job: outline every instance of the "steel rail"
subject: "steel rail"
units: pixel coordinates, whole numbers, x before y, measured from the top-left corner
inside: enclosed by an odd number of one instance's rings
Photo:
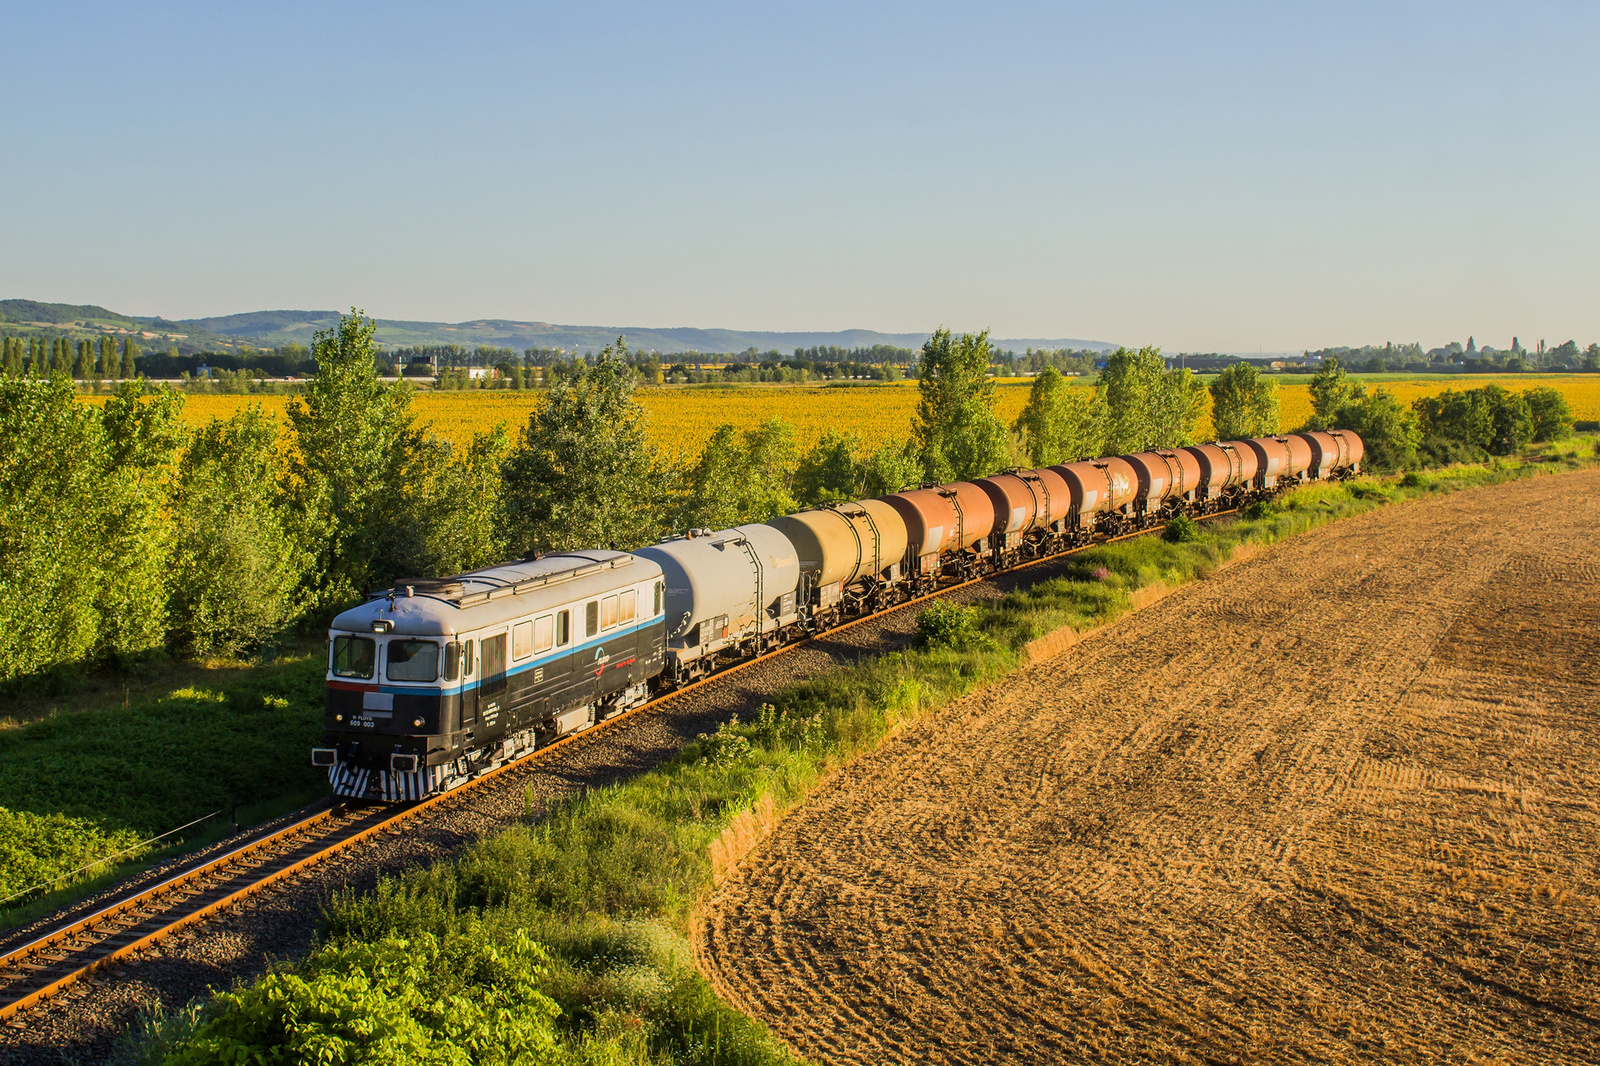
[[[131,942],[94,957],[80,967],[19,998],[0,1003],[0,1022],[56,999],[75,983],[128,957],[155,946],[179,932],[234,907],[252,895],[300,873],[434,807],[461,798],[468,791],[508,772],[526,770],[560,748],[594,737],[603,730],[780,655],[904,609],[999,576],[1037,567],[1101,546],[1156,533],[1159,525],[1106,537],[939,588],[724,667],[629,710],[486,771],[452,789],[403,806],[380,808],[373,824],[330,842],[327,846],[249,882]],[[333,806],[185,871],[77,921],[53,931],[0,957],[0,979],[7,970],[28,968],[28,961],[80,934],[108,924],[205,877],[221,874],[244,859],[287,841],[328,820],[345,807]],[[1237,513],[1237,508],[1199,516],[1201,522]],[[116,936],[112,934],[78,950],[87,954]],[[150,914],[123,931],[156,918]]]

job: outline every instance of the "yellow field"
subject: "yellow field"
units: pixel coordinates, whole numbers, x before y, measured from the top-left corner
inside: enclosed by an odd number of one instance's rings
[[[794,425],[801,447],[809,447],[829,428],[853,432],[870,444],[910,437],[917,400],[915,382],[852,389],[808,386],[737,386],[721,388],[646,388],[636,394],[648,411],[651,437],[667,451],[695,455],[720,423],[748,429],[769,418],[781,418]],[[541,395],[537,392],[499,391],[420,392],[414,406],[421,420],[458,445],[468,442],[473,435],[503,421],[515,432],[525,421]],[[1517,392],[1541,384],[1557,388],[1566,396],[1578,421],[1600,421],[1600,375],[1476,375],[1462,378],[1388,381],[1367,384],[1391,391],[1403,405],[1450,388],[1471,388],[1493,383]],[[185,419],[197,426],[253,403],[282,416],[288,396],[195,396],[186,398]],[[1281,382],[1279,388],[1282,422],[1286,428],[1303,424],[1312,414],[1308,384]],[[1009,423],[1015,419],[1027,401],[1029,383],[1006,381],[997,387],[997,413]],[[1201,426],[1201,437],[1210,434],[1209,416]]]

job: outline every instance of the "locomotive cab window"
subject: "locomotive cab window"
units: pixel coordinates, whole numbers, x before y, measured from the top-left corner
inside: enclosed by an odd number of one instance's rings
[[[621,624],[629,624],[634,622],[636,617],[636,590],[627,590],[619,596],[619,615]]]
[[[450,642],[445,645],[444,658],[444,679],[449,680],[455,680],[460,677],[463,653],[461,644],[454,642]]]
[[[565,646],[570,642],[570,611],[564,610],[556,613],[556,645]]]
[[[542,652],[551,650],[554,639],[554,616],[547,615],[535,620],[533,624],[533,644],[535,652]]]
[[[534,651],[533,628],[533,622],[522,622],[513,627],[513,638],[512,659],[518,661],[530,657]]]
[[[599,631],[599,601],[590,601],[585,608],[585,637],[592,637]]]
[[[388,679],[396,681],[430,682],[438,678],[439,645],[433,641],[415,640],[393,640],[388,643],[387,666],[386,670]]]
[[[653,616],[661,614],[663,609],[663,593],[664,583],[660,581],[656,581],[654,588],[654,603]]]
[[[619,606],[617,596],[607,596],[601,600],[601,629],[606,630],[613,628],[618,624]]]
[[[337,636],[333,642],[331,670],[336,676],[353,678],[370,679],[374,676],[376,663],[376,643],[369,638],[350,636]]]

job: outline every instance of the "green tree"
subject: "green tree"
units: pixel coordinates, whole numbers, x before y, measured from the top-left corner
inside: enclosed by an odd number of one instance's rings
[[[1158,348],[1148,347],[1135,351],[1121,347],[1111,354],[1100,379],[1100,392],[1106,411],[1105,451],[1116,455],[1158,448],[1173,448],[1193,443],[1199,420],[1203,415],[1206,396],[1203,384],[1187,369],[1168,370]]]
[[[137,377],[137,359],[140,354],[140,348],[132,338],[127,338],[124,343],[120,377],[125,380],[131,380]]]
[[[860,455],[861,447],[859,439],[852,433],[839,431],[829,428],[809,451],[800,458],[794,477],[794,491],[798,502],[808,507],[827,502],[838,502],[858,499],[862,485],[863,464]]]
[[[1547,386],[1538,386],[1525,392],[1525,398],[1528,405],[1533,426],[1533,440],[1539,442],[1564,439],[1573,433],[1573,419],[1568,401],[1560,391]]]
[[[776,418],[741,434],[732,425],[722,424],[713,433],[691,475],[689,496],[680,526],[720,529],[760,521],[798,509],[792,490],[798,461],[793,426]]]
[[[186,434],[181,421],[184,397],[168,388],[146,397],[138,383],[124,381],[101,409],[105,452],[103,526],[100,543],[105,552],[99,571],[101,583],[97,604],[100,615],[100,652],[115,657],[139,656],[160,648],[165,642],[169,581],[167,563],[173,541],[170,501]]]
[[[913,441],[883,443],[865,462],[861,474],[860,498],[874,498],[898,492],[909,487],[915,487],[923,468],[920,451]]]
[[[507,554],[497,521],[502,505],[501,470],[508,450],[509,434],[503,425],[477,435],[459,454],[450,443],[430,434],[409,438],[402,463],[391,477],[392,489],[386,493],[375,521],[378,532],[378,552],[385,578],[426,577],[457,573],[503,562]]]
[[[1007,429],[994,412],[994,384],[988,373],[992,355],[987,331],[954,338],[948,329],[940,327],[922,347],[919,365],[919,402],[914,435],[922,459],[924,476],[931,481],[945,482],[985,476],[1007,465]]]
[[[1329,419],[1330,427],[1354,430],[1361,438],[1366,449],[1362,466],[1382,472],[1392,471],[1414,466],[1417,460],[1417,446],[1421,437],[1421,431],[1415,414],[1401,406],[1394,396],[1379,387],[1371,393],[1347,400]]]
[[[633,375],[624,362],[626,342],[620,337],[615,345],[607,345],[593,365],[579,365],[571,375],[551,385],[546,402],[534,410],[504,465],[504,497],[500,532],[512,553],[612,546],[628,549],[654,541],[663,529],[663,508],[672,485],[646,434],[647,413],[633,396]]]
[[[107,530],[106,512],[104,437],[96,409],[76,402],[75,392],[67,382],[31,375],[0,380],[0,679],[8,680],[39,673],[54,665],[84,660],[94,651],[100,630],[98,595],[105,552],[99,541]],[[44,345],[30,343],[30,355],[37,366]]]
[[[1245,361],[1226,367],[1209,386],[1212,403],[1212,414],[1215,436],[1221,440],[1247,439],[1277,434],[1280,428],[1279,407],[1276,382],[1260,374],[1255,366]]]
[[[181,462],[173,505],[176,527],[175,548],[170,565],[172,580],[171,642],[185,654],[228,655],[263,644],[295,621],[304,609],[296,592],[312,557],[295,539],[281,483],[286,475],[275,420],[253,405],[226,421],[216,420],[196,434]]]
[[[74,367],[73,375],[75,379],[86,381],[93,376],[92,348],[88,340],[78,342],[76,363]]]
[[[1317,373],[1312,377],[1309,388],[1313,406],[1313,415],[1306,428],[1315,429],[1335,428],[1334,417],[1337,412],[1352,402],[1361,400],[1365,393],[1364,387],[1351,379],[1338,359],[1330,356],[1324,359]]]
[[[1055,367],[1047,366],[1034,377],[1027,404],[1013,427],[1021,438],[1028,462],[1037,468],[1097,455],[1103,443],[1104,408],[1098,394],[1071,386]]]
[[[1428,450],[1436,457],[1446,455],[1432,442],[1447,441],[1475,450],[1501,456],[1517,453],[1534,438],[1536,431],[1534,416],[1527,398],[1494,385],[1462,391],[1448,390],[1438,396],[1421,398],[1413,404],[1424,440],[1429,444]]]
[[[387,496],[407,488],[402,477],[423,436],[414,426],[410,387],[403,382],[387,384],[377,378],[375,323],[354,307],[333,329],[317,332],[313,346],[318,372],[308,383],[305,397],[291,400],[286,413],[296,436],[289,478],[301,535],[316,546],[316,562],[307,576],[312,598],[318,606],[331,606],[351,601],[379,583],[383,573],[385,534],[382,524]]]

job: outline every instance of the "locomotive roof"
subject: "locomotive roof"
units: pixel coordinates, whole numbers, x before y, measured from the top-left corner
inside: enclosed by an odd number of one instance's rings
[[[409,580],[373,595],[364,603],[335,617],[331,629],[371,633],[374,622],[389,621],[394,633],[444,636],[492,625],[565,603],[577,601],[661,575],[658,564],[628,553],[598,549],[591,551],[556,553],[441,579]]]

